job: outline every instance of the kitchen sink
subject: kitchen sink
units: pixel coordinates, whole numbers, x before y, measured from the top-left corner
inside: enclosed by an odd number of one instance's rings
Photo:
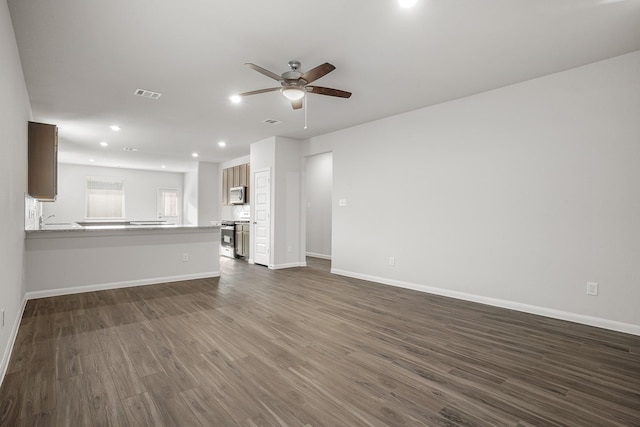
[[[67,223],[47,223],[43,225],[42,229],[45,230],[51,230],[70,229],[81,228],[81,226],[76,223],[73,223],[69,222]]]

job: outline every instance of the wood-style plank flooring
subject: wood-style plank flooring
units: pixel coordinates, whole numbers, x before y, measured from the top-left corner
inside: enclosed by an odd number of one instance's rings
[[[309,267],[274,271],[235,260],[221,259],[222,277],[33,300],[28,302],[7,372],[0,390],[0,426],[308,426],[544,426],[640,426],[640,337],[623,334],[536,316],[332,275],[327,261],[309,258]]]

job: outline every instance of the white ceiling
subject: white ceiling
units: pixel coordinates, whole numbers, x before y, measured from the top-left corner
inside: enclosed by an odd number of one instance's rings
[[[275,135],[303,139],[392,115],[501,87],[640,49],[640,0],[420,0],[414,9],[399,9],[396,0],[134,0],[89,1],[85,0],[8,0],[35,120],[60,125],[60,161],[98,165],[159,169],[183,171],[193,167],[192,152],[197,151],[202,161],[220,162],[248,154],[250,143]],[[294,110],[280,93],[272,92],[245,98],[241,104],[230,104],[228,97],[234,93],[278,86],[276,82],[242,65],[249,61],[279,74],[287,70],[288,60],[301,60],[303,72],[327,61],[337,69],[313,84],[352,91],[353,97],[345,99],[309,94],[309,129],[304,129],[304,110]],[[132,95],[139,88],[163,93],[157,101]],[[278,119],[283,123],[273,126],[261,122],[265,119]],[[113,123],[123,127],[119,133],[108,129]],[[137,147],[137,152],[124,152],[123,147]],[[97,144],[104,140],[111,144],[105,149]],[[225,149],[217,147],[220,140],[228,142]]]

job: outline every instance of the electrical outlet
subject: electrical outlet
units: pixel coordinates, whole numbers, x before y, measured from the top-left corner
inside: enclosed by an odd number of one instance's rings
[[[292,246],[288,246],[287,248],[287,252],[290,253],[292,253]]]
[[[187,253],[183,253],[183,262],[188,262],[189,260],[189,254]]]
[[[389,260],[389,265],[391,266],[395,266],[395,257],[390,257]]]
[[[587,287],[586,291],[587,295],[597,296],[598,294],[598,283],[592,282],[587,282]]]

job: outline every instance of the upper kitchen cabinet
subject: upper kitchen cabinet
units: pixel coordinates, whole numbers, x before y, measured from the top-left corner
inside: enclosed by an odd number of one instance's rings
[[[229,204],[228,199],[229,201],[229,188],[231,187],[229,175],[229,171],[233,169],[223,169],[222,174],[222,204],[226,206],[227,205]]]
[[[239,166],[240,181],[239,185],[247,187],[245,195],[247,205],[250,199],[250,164],[243,164]]]
[[[233,178],[232,187],[236,187],[240,185],[240,167],[238,166],[236,166],[232,168],[232,174]]]
[[[53,125],[33,122],[28,122],[28,192],[31,197],[41,201],[55,201],[57,194],[57,156],[58,134],[57,126]]]
[[[246,204],[249,200],[250,182],[250,164],[243,164],[222,170],[222,205],[230,205],[229,194],[230,189],[234,187],[242,186],[246,187]]]

